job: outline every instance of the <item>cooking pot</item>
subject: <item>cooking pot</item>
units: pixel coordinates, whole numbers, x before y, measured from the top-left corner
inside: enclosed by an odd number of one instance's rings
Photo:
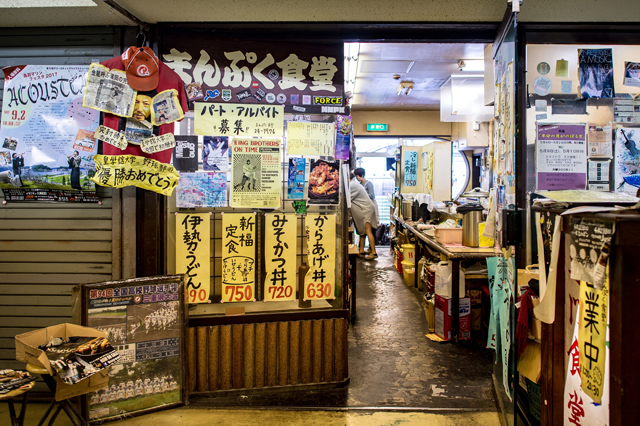
[[[482,205],[473,203],[475,204],[466,204],[457,208],[457,212],[463,215],[462,224],[463,232],[462,245],[469,247],[479,247],[479,233],[478,226],[481,221],[482,223],[482,213],[483,209]]]

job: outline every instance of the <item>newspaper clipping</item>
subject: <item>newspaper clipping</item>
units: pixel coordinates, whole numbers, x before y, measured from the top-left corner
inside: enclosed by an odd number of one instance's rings
[[[118,70],[109,70],[106,66],[94,63],[90,66],[83,102],[83,106],[90,108],[124,117],[132,117],[136,94],[137,93],[134,89],[130,87],[127,81],[125,72]]]
[[[231,198],[233,207],[262,208],[280,208],[281,200],[280,156],[281,144],[280,139],[242,139],[234,138],[231,143],[232,151],[232,175]]]
[[[153,97],[153,107],[151,110],[151,123],[156,126],[173,122],[182,119],[184,115],[178,99],[178,92],[174,89],[170,89],[164,91]]]

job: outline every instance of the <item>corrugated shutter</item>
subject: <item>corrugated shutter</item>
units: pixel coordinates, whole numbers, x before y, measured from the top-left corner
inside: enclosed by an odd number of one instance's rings
[[[15,360],[14,336],[38,328],[71,321],[71,288],[79,283],[112,280],[112,231],[112,205],[120,202],[112,203],[112,189],[100,188],[98,192],[103,204],[77,203],[11,203],[0,206],[0,368],[24,369],[25,365]],[[74,28],[52,28],[0,29],[0,67],[25,64],[76,65],[106,60],[114,56],[114,45],[120,46],[115,28],[101,27]],[[35,390],[45,390],[41,385]]]

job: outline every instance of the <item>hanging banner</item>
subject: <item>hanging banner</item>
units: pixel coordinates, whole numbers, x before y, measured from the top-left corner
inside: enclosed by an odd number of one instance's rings
[[[583,391],[581,373],[581,354],[583,345],[579,340],[579,330],[581,330],[583,322],[582,316],[577,316],[573,333],[572,343],[569,349],[569,359],[566,372],[566,379],[564,393],[564,411],[563,416],[565,425],[598,426],[609,425],[609,389],[610,373],[609,362],[605,362],[604,366],[602,384],[602,396],[599,404],[592,400],[590,396]],[[606,361],[610,359],[608,345],[604,345],[602,354]]]
[[[604,381],[606,357],[606,339],[608,308],[608,274],[600,291],[594,285],[584,281],[580,281],[580,311],[579,322],[583,325],[579,330],[579,337],[580,349],[579,358],[582,389],[595,403],[600,404],[604,388]]]
[[[284,110],[282,106],[268,106],[236,104],[217,104],[195,103],[194,112],[194,119],[195,135],[217,135],[237,137],[282,137],[284,125]]]
[[[228,136],[205,136],[203,139],[203,148],[202,157],[203,169],[206,171],[228,171],[229,165],[229,140]]]
[[[570,217],[570,227],[571,241],[569,249],[571,260],[571,278],[580,281],[586,281],[590,283],[595,284],[596,288],[601,289],[604,282],[604,271],[615,230],[615,222],[596,219],[578,218]]]
[[[180,176],[173,166],[152,159],[131,155],[119,155],[115,156],[97,155],[93,157],[96,165],[96,175],[91,178],[92,181],[103,186],[118,188],[133,186],[159,193],[168,196],[172,194],[174,189],[177,185]]]
[[[304,300],[325,299],[335,299],[335,276],[336,236],[336,218],[335,214],[309,214],[306,218],[306,227],[308,239],[308,255],[309,269],[305,279]]]
[[[417,187],[417,170],[418,164],[417,158],[418,156],[416,151],[409,151],[405,150],[404,153],[403,169],[404,171],[404,187]]]
[[[267,105],[276,103],[285,107],[287,112],[298,114],[326,113],[335,114],[348,114],[343,94],[344,70],[344,47],[342,43],[327,43],[317,44],[294,42],[282,42],[270,40],[245,40],[225,38],[211,38],[211,34],[201,35],[178,29],[165,29],[162,35],[172,42],[164,44],[160,55],[165,64],[174,70],[183,80],[190,101],[220,103],[232,101],[252,105]]]
[[[255,213],[246,213],[242,214],[228,213],[222,215],[222,302],[255,301],[255,278],[256,274],[255,267],[256,248],[255,241],[257,233]]]
[[[288,199],[304,199],[305,175],[306,158],[293,158],[289,158],[288,173],[288,184],[287,191]]]
[[[308,194],[309,204],[323,205],[324,204],[338,204],[339,200],[340,184],[340,170],[338,162],[332,162],[321,160],[311,161],[309,179]]]
[[[181,208],[202,208],[227,207],[227,178],[226,173],[184,173],[180,175],[178,186],[176,189],[176,207]]]
[[[88,72],[88,66],[52,66],[27,65],[3,68],[5,74],[2,113],[2,124],[0,128],[0,189],[15,190],[16,197],[28,200],[33,188],[45,189],[52,193],[59,193],[58,199],[72,196],[79,191],[95,191],[95,184],[89,179],[95,174],[95,165],[92,158],[97,152],[98,144],[94,135],[99,123],[99,112],[82,107],[82,97]]]
[[[296,214],[274,213],[276,214],[265,214],[265,266],[267,274],[265,280],[265,301],[277,301],[296,300],[297,272],[296,252],[297,220]]]
[[[537,190],[550,190],[585,189],[587,182],[587,158],[586,129],[585,124],[543,124],[537,123],[536,159],[537,169]]]
[[[231,205],[235,208],[239,207],[254,208],[278,208],[281,204],[281,176],[280,153],[281,141],[277,139],[240,139],[234,138],[231,145],[232,151]]]
[[[578,73],[580,85],[580,93],[582,98],[611,98],[615,97],[612,48],[606,49],[578,49]]]
[[[210,213],[190,214],[176,213],[176,273],[186,274],[185,283],[185,290],[188,303],[208,303],[209,299],[211,283],[210,256]]]
[[[350,147],[353,127],[352,122],[352,117],[349,115],[338,115],[336,123],[336,145],[334,158],[337,160],[349,160]]]
[[[304,122],[300,121],[289,121],[287,125],[287,155],[329,156],[333,156],[335,153],[336,136],[335,123]]]

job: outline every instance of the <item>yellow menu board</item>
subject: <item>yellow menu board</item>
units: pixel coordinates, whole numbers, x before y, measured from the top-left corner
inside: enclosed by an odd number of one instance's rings
[[[296,300],[296,252],[297,214],[269,213],[265,215],[265,264],[266,272],[264,300],[269,301],[287,301]]]
[[[176,273],[186,273],[185,286],[188,303],[208,303],[211,283],[210,258],[210,213],[190,214],[177,213],[176,218]]]
[[[309,270],[305,278],[304,300],[323,299],[331,299],[335,298],[335,266],[336,244],[336,218],[335,214],[309,214],[306,218],[306,227],[308,238],[308,256]]]
[[[255,262],[256,218],[255,213],[222,213],[222,302],[232,302],[255,301]]]

